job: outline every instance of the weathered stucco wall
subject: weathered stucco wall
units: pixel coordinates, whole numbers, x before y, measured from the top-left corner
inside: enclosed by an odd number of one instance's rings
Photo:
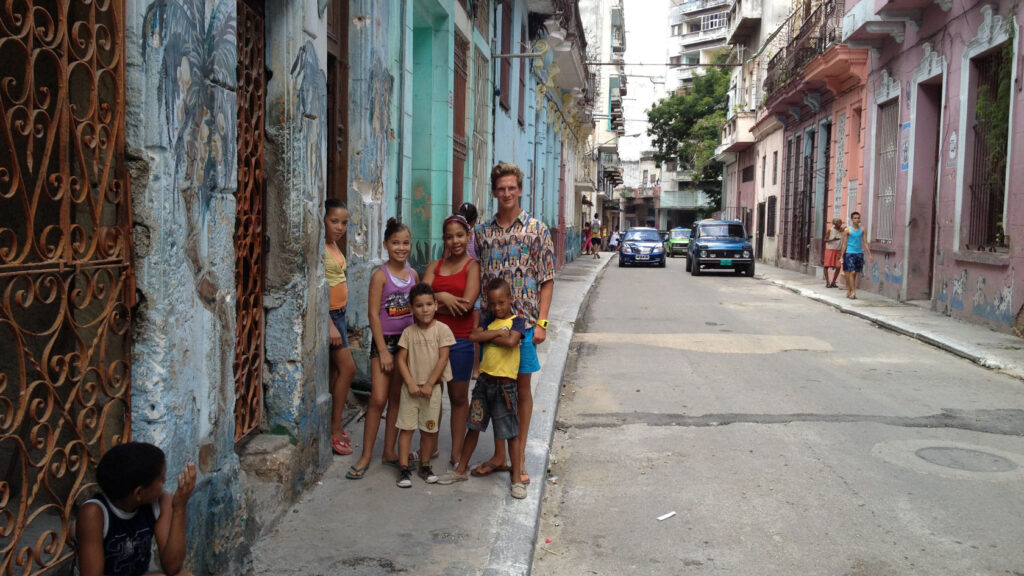
[[[237,172],[237,18],[235,0],[155,0],[128,4],[127,137],[135,223],[138,304],[133,321],[132,425],[134,438],[159,444],[168,455],[168,489],[173,491],[176,474],[187,461],[197,462],[200,477],[189,507],[188,548],[192,570],[198,573],[234,573],[245,564],[254,525],[246,502],[239,457],[235,440],[235,386],[233,368],[235,341],[235,233]],[[326,288],[321,267],[326,135],[325,26],[316,2],[267,3],[267,63],[270,70],[266,104],[266,269],[264,304],[266,314],[263,429],[288,437],[290,446],[275,504],[278,508],[310,482],[317,470],[330,461],[326,346]]]
[[[176,474],[187,461],[197,461],[200,476],[190,507],[188,546],[195,567],[223,566],[239,560],[238,459],[234,452],[234,387],[232,366],[235,326],[233,237],[235,217],[236,160],[235,127],[236,25],[234,1],[158,0],[132,4],[128,16],[128,105],[127,138],[132,175],[138,305],[134,319],[132,428],[134,438],[160,445],[168,455],[168,489],[173,490]]]

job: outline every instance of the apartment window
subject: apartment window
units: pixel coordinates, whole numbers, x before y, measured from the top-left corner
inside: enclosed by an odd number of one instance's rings
[[[701,17],[701,21],[700,30],[712,30],[725,27],[728,23],[728,12],[720,12],[715,14],[705,15]]]
[[[778,151],[773,151],[773,168],[772,179],[773,185],[777,185],[778,169]]]
[[[510,110],[510,105],[511,59],[507,57],[500,59],[499,80],[499,102],[502,108],[507,111]],[[501,54],[510,54],[512,42],[512,2],[506,2],[502,4],[501,21]]]
[[[966,192],[969,205],[966,249],[982,250],[1006,246],[1005,231],[1003,227],[1008,135],[1008,124],[1012,51],[998,48],[988,54],[972,59],[970,73],[975,81],[971,83],[975,92],[973,117],[973,144],[966,159],[970,164],[969,179]]]
[[[643,170],[642,182],[646,183],[648,182],[649,174],[649,170],[644,169],[646,170]]]
[[[777,197],[773,195],[768,197],[767,204],[766,229],[766,235],[773,238],[776,234],[777,206]]]
[[[527,73],[527,65],[530,60],[525,58],[518,58],[519,74],[519,89],[518,112],[518,122],[520,126],[525,126],[525,110]],[[525,23],[521,29],[520,53],[526,53],[528,46],[527,29]]]
[[[893,239],[895,215],[896,186],[898,171],[899,107],[896,98],[879,106],[878,110],[877,141],[876,145],[877,155],[875,180],[877,205],[877,224],[874,228],[874,240],[890,243]]]
[[[741,181],[744,183],[753,181],[755,176],[755,169],[754,165],[750,165],[743,168],[741,174]]]
[[[765,184],[767,157],[768,156],[764,155],[762,157],[761,186],[764,189]]]
[[[676,24],[671,26],[671,35],[675,37],[676,36],[681,36],[683,33],[683,24]]]

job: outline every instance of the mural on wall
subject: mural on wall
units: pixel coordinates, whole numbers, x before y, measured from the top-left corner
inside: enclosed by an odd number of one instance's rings
[[[967,281],[968,275],[966,269],[962,269],[959,277],[951,280],[947,279],[942,281],[937,298],[937,300],[945,305],[944,312],[948,315],[953,310],[961,311],[964,309],[963,302],[964,289]]]
[[[972,302],[972,313],[993,322],[1008,325],[1013,325],[1014,314],[1011,308],[1013,296],[1013,276],[1012,270],[1007,275],[1002,287],[996,290],[991,300],[988,297],[986,287],[987,281],[985,276],[979,276],[976,285],[976,290]]]
[[[880,292],[884,290],[886,286],[897,288],[902,285],[903,277],[903,259],[894,261],[890,255],[887,254],[881,259],[885,261],[881,263],[879,258],[875,258],[871,265],[871,274],[872,282],[877,285]]]
[[[309,191],[317,190],[316,198],[325,197],[326,185],[327,118],[327,74],[321,67],[315,46],[310,39],[299,50],[291,68],[290,73],[297,96],[297,102],[301,115],[300,131],[296,141],[304,143],[305,171],[302,178]],[[316,206],[317,213],[321,207]],[[300,166],[303,160],[299,160]]]
[[[370,237],[375,215],[384,220],[385,188],[389,158],[389,145],[395,138],[391,120],[392,96],[395,80],[384,63],[375,58],[370,74],[370,82],[354,84],[350,95],[354,109],[368,109],[369,116],[358,115],[349,118],[354,128],[351,134],[350,183],[349,193],[356,192],[359,196],[359,203],[350,202],[349,249],[350,264],[372,259],[377,242]],[[383,231],[383,221],[377,223],[379,229]],[[377,214],[368,208],[378,206]]]
[[[576,228],[566,228],[565,233],[565,258],[566,262],[570,262],[576,259],[580,254],[582,250],[581,231]]]
[[[163,50],[159,71],[158,98],[167,132],[166,138],[174,155],[173,184],[179,194],[174,197],[175,208],[184,208],[186,229],[184,250],[199,298],[203,305],[223,319],[230,317],[225,300],[216,298],[221,289],[211,264],[219,255],[209,253],[209,229],[220,224],[208,221],[211,201],[218,193],[232,193],[236,185],[235,163],[236,106],[234,88],[236,81],[236,35],[235,2],[231,0],[156,0],[147,10],[144,21],[143,61],[148,63],[148,50]]]

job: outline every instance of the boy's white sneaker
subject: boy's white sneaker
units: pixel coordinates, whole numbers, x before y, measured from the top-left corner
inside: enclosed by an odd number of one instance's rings
[[[408,488],[412,486],[411,475],[411,468],[407,467],[400,468],[399,478],[396,485],[401,488]]]
[[[468,474],[460,474],[453,470],[451,470],[437,478],[437,483],[441,485],[448,485],[469,480],[468,479]]]
[[[418,469],[418,475],[425,483],[429,484],[438,483],[439,478],[432,470],[432,468],[428,465],[421,465]]]

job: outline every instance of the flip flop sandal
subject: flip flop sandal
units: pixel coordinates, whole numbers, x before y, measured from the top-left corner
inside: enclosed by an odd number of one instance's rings
[[[353,452],[352,448],[351,448],[347,439],[332,439],[332,449],[335,454],[342,455],[351,455]]]
[[[344,476],[348,479],[358,480],[364,477],[369,465],[361,467],[357,467],[353,465],[349,469]]]
[[[507,465],[495,465],[490,462],[484,462],[473,468],[470,473],[473,477],[484,477],[496,472],[507,472],[511,470],[511,467]]]
[[[382,463],[385,467],[386,466],[392,467],[396,469],[400,469],[401,467],[398,459],[394,459],[396,460],[383,460]]]

